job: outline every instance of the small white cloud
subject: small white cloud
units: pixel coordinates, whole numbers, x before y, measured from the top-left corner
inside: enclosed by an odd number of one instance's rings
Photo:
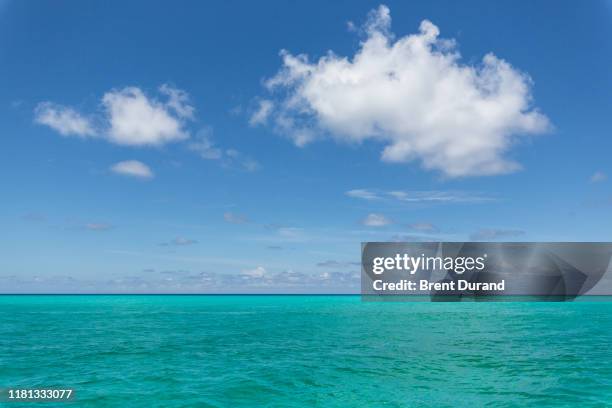
[[[259,101],[258,107],[256,111],[252,114],[249,120],[249,124],[252,126],[261,125],[266,123],[269,117],[272,112],[274,105],[272,101],[263,99]]]
[[[120,161],[111,166],[110,170],[117,174],[133,177],[145,179],[149,179],[154,177],[152,170],[145,164],[136,160]]]
[[[354,189],[346,192],[345,194],[350,197],[363,199],[368,200],[375,200],[380,199],[380,198],[378,194],[372,191],[364,189]]]
[[[381,214],[370,213],[367,217],[362,220],[362,224],[366,226],[373,227],[382,227],[391,224],[391,222],[388,218]]]
[[[35,110],[35,122],[50,127],[62,135],[65,136],[91,137],[97,135],[93,127],[89,120],[78,113],[78,112],[71,108],[49,102],[43,102],[38,104]]]
[[[492,175],[516,171],[521,166],[506,155],[520,136],[544,133],[551,128],[549,120],[532,105],[531,78],[489,52],[476,64],[462,62],[454,41],[439,39],[439,28],[426,19],[422,21],[417,33],[395,39],[391,32],[391,18],[389,9],[382,5],[370,13],[363,30],[365,37],[355,55],[341,56],[330,52],[312,63],[305,54],[294,55],[286,51],[281,52],[283,64],[277,75],[267,81],[266,86],[275,95],[274,110],[267,115],[276,131],[291,138],[298,147],[327,136],[342,142],[357,144],[371,139],[385,143],[381,159],[390,162],[419,161],[425,169],[439,171],[449,177]]]
[[[607,174],[601,171],[596,171],[590,178],[590,182],[592,183],[596,183],[606,181],[607,179]]]
[[[223,215],[224,220],[229,223],[236,224],[243,224],[248,222],[248,218],[247,217],[243,215],[230,212],[225,212]]]
[[[247,278],[256,279],[260,279],[265,277],[266,275],[266,270],[263,266],[258,266],[258,267],[251,269],[242,270],[241,273],[242,276]]]

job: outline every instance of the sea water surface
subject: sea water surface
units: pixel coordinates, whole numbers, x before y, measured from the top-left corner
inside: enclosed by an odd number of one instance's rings
[[[597,407],[612,406],[612,302],[414,303],[386,303],[364,302],[356,296],[12,296],[0,296],[0,388],[75,388],[75,401],[56,403],[4,403],[8,406],[153,407],[379,407],[577,406]]]

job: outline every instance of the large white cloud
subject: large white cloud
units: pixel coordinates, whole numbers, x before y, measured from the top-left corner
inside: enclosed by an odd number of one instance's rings
[[[101,101],[102,115],[86,117],[72,108],[48,102],[39,103],[35,111],[35,121],[40,124],[46,125],[64,135],[70,135],[84,137],[99,137],[120,145],[141,146],[157,146],[172,142],[183,140],[189,137],[189,133],[185,129],[186,121],[193,119],[194,109],[189,103],[188,95],[183,91],[163,84],[158,91],[165,97],[164,101],[146,95],[139,87],[128,87],[121,89],[115,89],[105,93]]]
[[[270,116],[277,131],[290,136],[299,147],[326,135],[342,141],[361,142],[372,139],[385,144],[381,159],[391,162],[404,162],[419,160],[425,169],[435,169],[450,177],[499,174],[517,170],[521,166],[507,157],[506,153],[519,136],[545,132],[550,126],[548,119],[531,105],[531,79],[503,60],[490,53],[484,56],[481,63],[470,65],[462,62],[453,40],[440,40],[438,27],[426,20],[422,21],[418,33],[395,39],[390,32],[391,19],[389,9],[383,5],[371,12],[364,28],[365,37],[356,53],[351,57],[338,56],[332,52],[312,63],[307,56],[282,52],[283,68],[266,83],[277,99],[265,106],[275,107],[274,112],[267,111],[265,117]],[[259,109],[250,121],[255,124],[264,122]]]

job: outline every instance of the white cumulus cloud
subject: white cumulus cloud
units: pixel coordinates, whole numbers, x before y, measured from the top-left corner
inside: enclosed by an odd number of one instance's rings
[[[135,160],[129,160],[116,163],[110,167],[111,171],[117,174],[139,178],[145,179],[149,179],[154,177],[152,170],[145,164],[139,161]]]
[[[107,113],[109,127],[107,135],[110,141],[119,144],[136,146],[143,145],[162,145],[166,143],[186,139],[189,135],[183,128],[183,119],[187,113],[192,111],[185,101],[177,96],[170,95],[168,103],[164,104],[146,96],[143,91],[135,87],[128,87],[123,89],[107,92],[102,99],[102,103]],[[171,90],[166,86],[162,86],[167,94]],[[170,109],[176,112],[173,115]],[[176,93],[181,91],[172,90]]]
[[[331,52],[312,63],[305,54],[296,55],[282,51],[283,66],[277,74],[266,82],[268,88],[277,98],[274,111],[265,113],[270,116],[277,131],[290,137],[299,147],[327,135],[337,140],[349,142],[377,141],[383,143],[382,159],[389,162],[419,161],[425,169],[436,170],[450,177],[502,174],[517,170],[521,166],[506,155],[520,136],[543,133],[551,128],[549,120],[532,105],[531,78],[490,52],[478,64],[463,63],[454,41],[439,38],[439,28],[428,20],[423,20],[417,33],[395,39],[390,30],[391,16],[388,8],[382,5],[371,12],[364,28],[365,36],[354,56],[340,56]]]

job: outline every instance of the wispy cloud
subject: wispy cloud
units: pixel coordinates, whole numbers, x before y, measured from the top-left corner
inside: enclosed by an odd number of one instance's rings
[[[607,174],[601,171],[596,171],[595,173],[591,175],[590,180],[591,183],[597,183],[602,182],[607,180]]]
[[[434,225],[430,223],[424,222],[416,222],[418,223],[413,223],[408,225],[408,228],[415,231],[431,233],[435,233],[439,232],[439,229]]]
[[[344,192],[349,197],[371,201],[377,200],[380,201],[408,203],[478,203],[496,201],[494,197],[488,196],[478,192],[454,191],[442,191],[438,190],[420,191],[411,191],[399,190],[385,191],[369,189],[355,189]]]
[[[51,292],[64,293],[226,293],[285,293],[289,292],[302,293],[319,293],[332,292],[359,293],[359,269],[342,271],[325,271],[317,273],[306,273],[290,269],[271,271],[261,265],[231,273],[219,273],[204,271],[193,271],[181,269],[157,271],[152,267],[133,275],[107,276],[90,279],[79,278],[71,276],[30,276],[0,275],[0,285],[6,293],[47,293]]]
[[[223,215],[224,220],[229,223],[234,224],[244,224],[248,222],[249,222],[249,218],[244,215],[231,212],[225,212]]]
[[[44,222],[47,220],[47,216],[43,214],[39,213],[31,212],[23,215],[21,218],[26,221],[33,222]]]
[[[35,109],[35,122],[39,124],[48,126],[64,136],[76,136],[84,138],[96,136],[96,132],[90,119],[83,116],[75,110],[71,108],[49,102],[41,102]]]
[[[470,240],[475,241],[489,241],[501,239],[514,238],[524,235],[525,231],[517,229],[481,229],[469,235]]]
[[[396,242],[432,242],[437,240],[429,236],[416,234],[396,234],[390,237],[389,241]]]
[[[249,124],[252,126],[266,124],[270,115],[272,112],[274,105],[272,101],[263,99],[258,101],[258,108],[254,111],[249,119]]]
[[[366,200],[377,200],[382,198],[376,193],[370,190],[364,189],[354,189],[346,192],[345,194],[350,197],[363,199]]]
[[[150,179],[154,177],[154,174],[150,168],[145,164],[139,161],[135,160],[128,160],[113,164],[109,169],[114,173],[121,175],[143,179]]]
[[[388,195],[401,202],[414,203],[421,203],[425,202],[434,203],[478,203],[482,202],[493,201],[493,198],[478,193],[455,191],[392,191],[387,193]]]
[[[159,245],[164,246],[187,246],[195,244],[199,242],[196,240],[183,237],[177,237],[167,242],[164,242]]]
[[[167,84],[162,84],[159,88],[160,93],[166,95],[168,99],[165,106],[174,112],[179,118],[192,119],[194,118],[195,108],[190,105],[190,98],[187,92],[171,86]]]
[[[316,264],[317,267],[325,268],[338,269],[359,267],[362,264],[359,262],[341,261],[331,260],[325,260],[327,261],[323,261]]]
[[[293,239],[299,238],[303,236],[303,229],[295,227],[281,227],[277,229],[277,232],[281,237]]]
[[[226,167],[239,168],[251,172],[259,170],[262,166],[257,161],[237,150],[232,148],[222,148],[216,145],[212,138],[213,134],[213,127],[205,127],[198,132],[194,141],[188,145],[189,149],[197,154],[202,158],[206,160],[216,160]]]
[[[229,166],[235,167],[237,165],[243,169],[247,171],[252,172],[259,170],[261,167],[260,163],[253,159],[245,155],[241,152],[234,149],[225,149],[225,164]]]
[[[265,277],[267,272],[265,268],[261,266],[257,266],[257,267],[250,269],[246,269],[241,271],[241,276],[249,278],[253,278],[260,279]]]
[[[202,158],[208,160],[220,160],[223,156],[223,150],[215,145],[211,138],[213,132],[211,127],[205,127],[199,131],[196,137],[196,140],[190,143],[188,147],[192,151],[198,154]]]
[[[105,231],[109,230],[113,228],[111,224],[105,223],[86,223],[84,226],[85,229],[92,231]]]

